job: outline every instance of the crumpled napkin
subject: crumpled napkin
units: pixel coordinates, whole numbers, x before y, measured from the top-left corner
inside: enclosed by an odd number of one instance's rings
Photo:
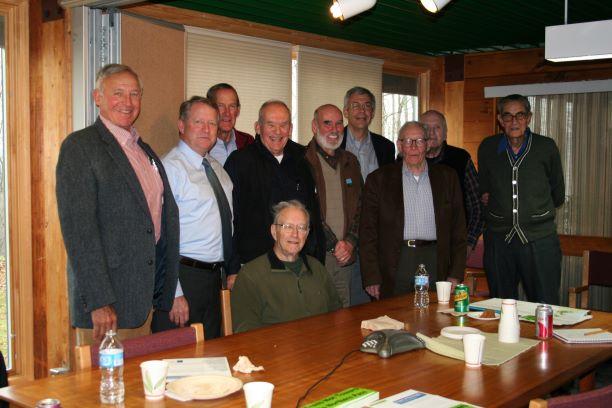
[[[250,360],[247,356],[239,356],[238,362],[233,366],[233,370],[236,371],[243,373],[248,374],[255,371],[262,371],[264,370],[263,366],[255,366]]]
[[[374,319],[365,320],[361,322],[361,328],[371,330],[381,330],[390,329],[403,330],[405,327],[404,323],[384,315]]]

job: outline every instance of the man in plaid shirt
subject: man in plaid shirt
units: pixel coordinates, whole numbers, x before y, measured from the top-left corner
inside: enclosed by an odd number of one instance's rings
[[[452,167],[458,175],[464,198],[464,205],[466,214],[467,234],[467,257],[477,244],[478,239],[482,232],[484,223],[479,195],[478,174],[469,154],[466,150],[446,144],[447,124],[443,114],[435,110],[430,110],[420,115],[420,122],[426,126],[428,131],[427,150],[426,158],[429,164],[440,163]]]

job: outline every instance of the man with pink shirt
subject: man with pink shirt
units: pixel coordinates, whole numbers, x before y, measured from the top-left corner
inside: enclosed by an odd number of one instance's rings
[[[77,329],[77,344],[84,344],[102,340],[106,331],[119,329],[119,337],[127,338],[159,330],[154,311],[168,311],[172,308],[178,273],[178,244],[179,234],[178,211],[162,163],[150,146],[144,143],[133,125],[139,115],[142,95],[142,86],[136,73],[128,66],[110,63],[98,72],[93,98],[100,111],[99,117],[93,125],[69,135],[62,144],[56,171],[57,180],[56,191],[61,228],[68,256],[67,263],[71,321]]]

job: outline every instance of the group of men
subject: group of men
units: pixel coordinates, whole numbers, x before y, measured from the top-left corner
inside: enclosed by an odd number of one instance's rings
[[[417,122],[407,122],[399,129],[396,158],[394,143],[368,130],[376,108],[376,97],[366,88],[355,87],[346,92],[343,109],[326,103],[315,110],[312,125],[313,139],[306,147],[292,141],[291,111],[283,101],[271,100],[262,104],[255,127],[256,137],[234,129],[241,105],[236,90],[225,82],[209,88],[206,97],[194,96],[180,105],[177,125],[180,141],[161,161],[133,127],[139,113],[143,87],[136,73],[128,66],[110,63],[99,71],[93,96],[100,112],[95,124],[68,136],[62,146],[57,167],[57,202],[67,252],[71,319],[80,344],[100,340],[108,330],[116,330],[124,338],[203,322],[207,339],[220,336],[220,288],[230,288],[234,329],[242,331],[412,291],[417,264],[426,264],[432,280],[462,281],[466,257],[474,247],[487,220],[485,261],[493,295],[505,296],[522,279],[529,297],[552,296],[555,270],[549,265],[554,247],[554,208],[563,202],[563,178],[554,141],[529,132],[530,109],[523,99],[501,103],[499,120],[505,132],[484,141],[479,152],[480,178],[467,151],[446,144],[446,118],[438,111],[426,111]],[[518,181],[528,192],[518,214]],[[500,156],[506,151],[510,165]]]

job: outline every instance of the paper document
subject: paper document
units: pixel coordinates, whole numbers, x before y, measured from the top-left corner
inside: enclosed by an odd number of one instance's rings
[[[169,363],[167,377],[168,382],[184,377],[199,375],[207,375],[212,374],[232,377],[228,361],[226,357],[209,357],[207,358],[195,358],[173,359],[163,359]]]
[[[407,407],[416,408],[477,408],[477,406],[445,398],[441,396],[429,394],[411,389],[371,403],[366,407],[377,408]]]
[[[551,305],[553,312],[553,325],[557,326],[568,325],[573,325],[593,318],[589,313],[589,310],[579,309],[553,305]],[[526,302],[524,301],[517,301],[517,310],[519,319],[524,321],[535,322],[535,310],[539,303]],[[501,305],[502,299],[496,298],[470,303],[470,309],[477,310],[490,310],[501,311]]]
[[[566,343],[612,343],[612,335],[609,331],[597,328],[590,328],[588,329],[561,329],[553,330],[553,335]]]

